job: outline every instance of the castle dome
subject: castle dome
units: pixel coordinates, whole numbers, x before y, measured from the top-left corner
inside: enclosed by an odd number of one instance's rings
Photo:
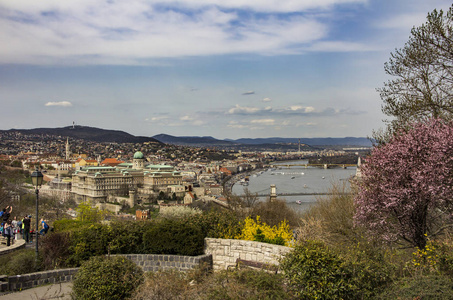
[[[135,159],[144,159],[144,156],[142,152],[138,151],[136,152],[135,153],[133,157]]]

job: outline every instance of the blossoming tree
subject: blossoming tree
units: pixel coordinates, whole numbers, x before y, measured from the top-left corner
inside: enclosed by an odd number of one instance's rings
[[[416,124],[408,132],[397,135],[387,144],[375,148],[361,167],[362,176],[358,181],[358,193],[355,199],[356,212],[355,217],[355,222],[365,226],[371,233],[388,241],[404,241],[421,249],[425,247],[428,237],[440,234],[444,229],[453,224],[453,122],[448,122],[437,119],[433,119],[426,122]]]

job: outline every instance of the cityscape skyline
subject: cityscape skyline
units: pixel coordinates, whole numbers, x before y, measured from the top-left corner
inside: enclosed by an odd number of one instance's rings
[[[234,0],[227,4],[217,0],[176,1],[138,0],[123,2],[102,0],[92,1],[4,1],[0,2],[0,40],[4,42],[0,50],[0,96],[3,108],[0,113],[0,130],[71,126],[73,121],[79,125],[124,131],[137,136],[153,136],[161,133],[176,136],[212,136],[219,139],[282,137],[371,137],[372,130],[382,128],[381,100],[376,89],[389,79],[384,72],[384,64],[395,49],[403,47],[413,26],[419,26],[426,21],[426,15],[434,9],[447,11],[452,1],[401,0],[397,2],[386,0],[255,1]]]

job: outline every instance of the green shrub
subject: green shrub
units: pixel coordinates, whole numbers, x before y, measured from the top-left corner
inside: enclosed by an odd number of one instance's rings
[[[86,221],[75,220],[69,219],[62,219],[54,222],[53,225],[54,231],[57,232],[79,229],[83,227],[87,227],[91,225],[91,223]]]
[[[71,245],[69,248],[70,254],[66,263],[69,266],[79,266],[84,261],[93,256],[108,254],[108,244],[112,241],[113,237],[112,231],[109,226],[96,223],[98,224],[92,224],[88,227],[82,227],[76,230],[72,230],[70,235],[71,239]]]
[[[330,251],[323,243],[319,242],[309,241],[296,245],[295,249],[287,254],[280,263],[280,267],[283,271],[289,283],[291,289],[296,296],[305,299],[351,299],[355,289],[349,282],[349,274],[344,273],[343,267],[344,261],[339,257]]]
[[[21,249],[8,254],[0,256],[0,264],[2,267],[2,274],[10,276],[31,273],[41,271],[41,265],[39,260],[36,260],[36,254],[34,249]]]
[[[416,299],[425,300],[449,300],[453,299],[453,283],[451,279],[446,276],[434,275],[430,275],[426,276],[419,276],[403,278],[395,282],[374,299],[385,300],[389,299],[410,300]]]
[[[73,299],[92,300],[110,299],[108,300],[123,299],[132,295],[135,289],[143,280],[143,271],[133,262],[121,256],[109,257],[100,256],[98,257],[93,257],[83,264],[75,276],[73,283],[72,293]]]
[[[157,254],[164,254],[183,255],[194,256],[203,254],[204,246],[204,237],[202,230],[192,223],[185,222],[183,219],[173,220],[164,219],[155,223],[153,227],[149,228],[144,234],[143,238],[145,251],[148,253]]]
[[[299,297],[305,299],[369,299],[377,293],[384,286],[390,281],[391,268],[378,254],[365,252],[359,244],[357,247],[348,249],[350,253],[348,257],[341,256],[330,249],[323,243],[318,241],[306,241],[297,244],[294,250],[285,255],[280,264],[280,267],[288,281],[290,290]]]

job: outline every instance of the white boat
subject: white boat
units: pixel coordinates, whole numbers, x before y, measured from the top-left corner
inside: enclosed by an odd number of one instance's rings
[[[300,205],[302,204],[302,201],[301,200],[297,200],[296,203]]]

